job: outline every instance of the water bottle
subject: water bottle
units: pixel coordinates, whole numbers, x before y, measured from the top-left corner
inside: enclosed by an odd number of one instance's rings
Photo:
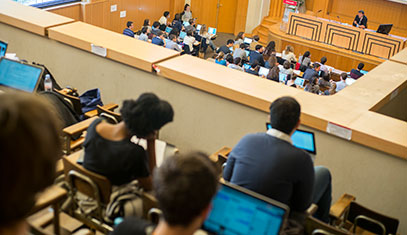
[[[44,81],[44,87],[45,91],[47,91],[51,92],[52,90],[52,82],[49,74],[46,74]]]

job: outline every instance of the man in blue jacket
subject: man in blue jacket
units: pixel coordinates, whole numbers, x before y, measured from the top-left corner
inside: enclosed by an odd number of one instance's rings
[[[135,33],[133,32],[134,26],[133,22],[129,21],[127,23],[127,28],[124,29],[123,34],[127,36],[133,37],[134,39]]]

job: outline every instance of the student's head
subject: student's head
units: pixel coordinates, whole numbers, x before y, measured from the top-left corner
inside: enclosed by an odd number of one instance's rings
[[[190,11],[190,5],[189,4],[185,4],[184,9],[184,11],[188,11],[186,12]]]
[[[273,129],[276,129],[289,135],[292,135],[299,125],[300,123],[300,119],[301,109],[300,105],[294,98],[290,97],[281,97],[274,101],[270,106],[270,123]]]
[[[268,62],[270,67],[273,67],[278,65],[277,57],[273,54],[269,57]]]
[[[274,41],[270,41],[267,46],[266,49],[269,51],[275,51],[275,42]]]
[[[154,22],[152,27],[158,29],[160,27],[160,23],[157,21]]]
[[[364,67],[364,63],[359,63],[358,68],[357,66],[358,70],[362,70]]]
[[[322,79],[328,82],[330,81],[330,75],[327,73],[323,73]]]
[[[142,34],[147,34],[148,30],[148,27],[144,26],[141,31]]]
[[[294,51],[293,47],[289,45],[287,45],[284,52],[286,54],[291,53],[289,52],[293,53]]]
[[[164,17],[169,18],[170,16],[170,12],[169,11],[165,11],[163,14]]]
[[[358,13],[359,18],[362,18],[364,15],[364,11],[363,10],[359,10]]]
[[[290,61],[286,60],[285,62],[284,60],[283,67],[285,69],[290,69],[291,68],[291,64]]]
[[[17,234],[16,230],[22,225],[24,228],[24,220],[34,205],[36,195],[54,182],[56,161],[60,158],[62,154],[59,130],[62,129],[54,114],[49,110],[54,110],[47,102],[37,95],[17,92],[0,93],[0,187],[1,193],[0,208],[0,234],[7,234],[6,229],[11,234]]]
[[[320,61],[322,65],[323,64],[324,65],[327,61],[327,59],[324,55],[324,57],[322,57]]]
[[[309,51],[306,51],[303,56],[304,58],[309,57],[311,56],[309,55],[311,55]]]
[[[173,28],[170,33],[171,36],[172,34],[176,36],[177,38],[179,36],[180,32],[177,28]]]
[[[260,41],[260,37],[258,35],[254,35],[253,38],[255,42],[256,40],[256,42]]]
[[[256,60],[251,64],[251,68],[256,71],[259,71],[260,67],[259,61],[257,60]]]
[[[154,133],[162,128],[166,124],[173,120],[174,112],[171,105],[166,101],[159,99],[155,94],[151,93],[144,93],[136,100],[125,100],[120,111],[124,122],[128,130],[130,135],[135,135],[138,137],[145,137],[149,135]]]
[[[226,60],[229,64],[233,64],[234,60],[233,61],[233,56],[231,54],[227,54],[229,55],[226,55]]]
[[[234,42],[234,40],[233,39],[229,39],[228,41],[227,39],[227,46],[229,47],[233,46]]]
[[[255,48],[256,51],[261,52],[262,52],[263,48],[263,46],[261,45],[256,45]]]
[[[128,21],[127,24],[127,28],[131,29],[131,31],[134,27],[134,25],[132,21]]]
[[[314,68],[316,71],[320,71],[320,69],[321,65],[317,63],[314,63]]]
[[[240,39],[242,39],[243,41],[244,37],[244,32],[239,32],[237,36],[236,37],[235,41],[236,41]]]
[[[179,13],[177,13],[176,15],[175,13],[174,20],[179,21],[180,19],[181,18]]]
[[[312,85],[316,85],[318,81],[318,77],[314,76],[315,77],[311,77],[309,80],[309,84]]]
[[[341,80],[345,81],[347,78],[347,73],[341,73],[340,77],[341,79]]]
[[[170,40],[176,42],[177,41],[177,37],[173,34],[170,34],[169,37]]]
[[[240,57],[236,57],[233,62],[234,64],[240,66],[241,65],[241,61],[242,61]]]
[[[206,24],[202,24],[200,31],[201,34],[205,33],[206,31],[207,33],[207,28]]]
[[[193,152],[185,155],[175,155],[166,159],[159,168],[156,169],[153,174],[153,191],[163,215],[163,221],[172,227],[180,227],[192,229],[199,229],[209,213],[211,201],[217,191],[218,185],[218,180],[219,172],[215,165],[207,155],[197,152]]]
[[[145,19],[143,23],[143,26],[149,26],[150,24],[150,20],[149,19]]]
[[[187,22],[192,26],[195,25],[195,19],[191,19]]]
[[[156,31],[155,34],[157,37],[162,37],[163,36],[163,32],[160,30],[158,31]]]
[[[216,59],[217,60],[219,60],[217,61],[223,60],[225,55],[223,51],[220,51],[217,56]]]
[[[192,37],[193,35],[193,30],[188,30],[187,32],[187,36],[188,36]]]
[[[248,46],[244,43],[241,43],[239,47],[241,47],[239,48],[245,50],[247,47]]]

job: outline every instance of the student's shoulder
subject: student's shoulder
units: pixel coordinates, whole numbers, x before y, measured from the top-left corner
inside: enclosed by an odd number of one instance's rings
[[[131,218],[127,218],[115,228],[111,235],[119,235],[136,234],[143,235],[152,234],[154,227],[152,224],[144,220],[134,217],[129,217]]]

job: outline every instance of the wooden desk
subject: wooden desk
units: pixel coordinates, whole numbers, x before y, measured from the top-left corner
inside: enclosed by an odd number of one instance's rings
[[[407,38],[389,35],[379,34],[372,30],[368,29],[364,30],[348,24],[316,17],[304,14],[291,13],[289,17],[289,25],[287,29],[288,34],[305,38],[310,40],[324,43],[346,49],[366,54],[388,59],[403,49]]]
[[[9,0],[0,0],[0,21],[5,23],[22,29],[28,31],[41,35],[47,35],[47,29],[51,27],[65,24],[74,22],[74,20],[69,18],[52,13],[36,8],[22,5],[22,4]]]
[[[117,33],[95,26],[81,22],[75,22],[75,23],[54,27],[49,30],[49,38],[56,40],[81,49],[92,52],[91,44],[96,45],[107,49],[107,55],[106,57],[129,65],[150,72],[152,71],[152,65],[177,56],[181,53],[149,43],[142,41]]]
[[[397,54],[391,58],[389,59],[392,61],[400,63],[405,64],[407,65],[407,48],[405,48],[405,49],[401,51]]]

